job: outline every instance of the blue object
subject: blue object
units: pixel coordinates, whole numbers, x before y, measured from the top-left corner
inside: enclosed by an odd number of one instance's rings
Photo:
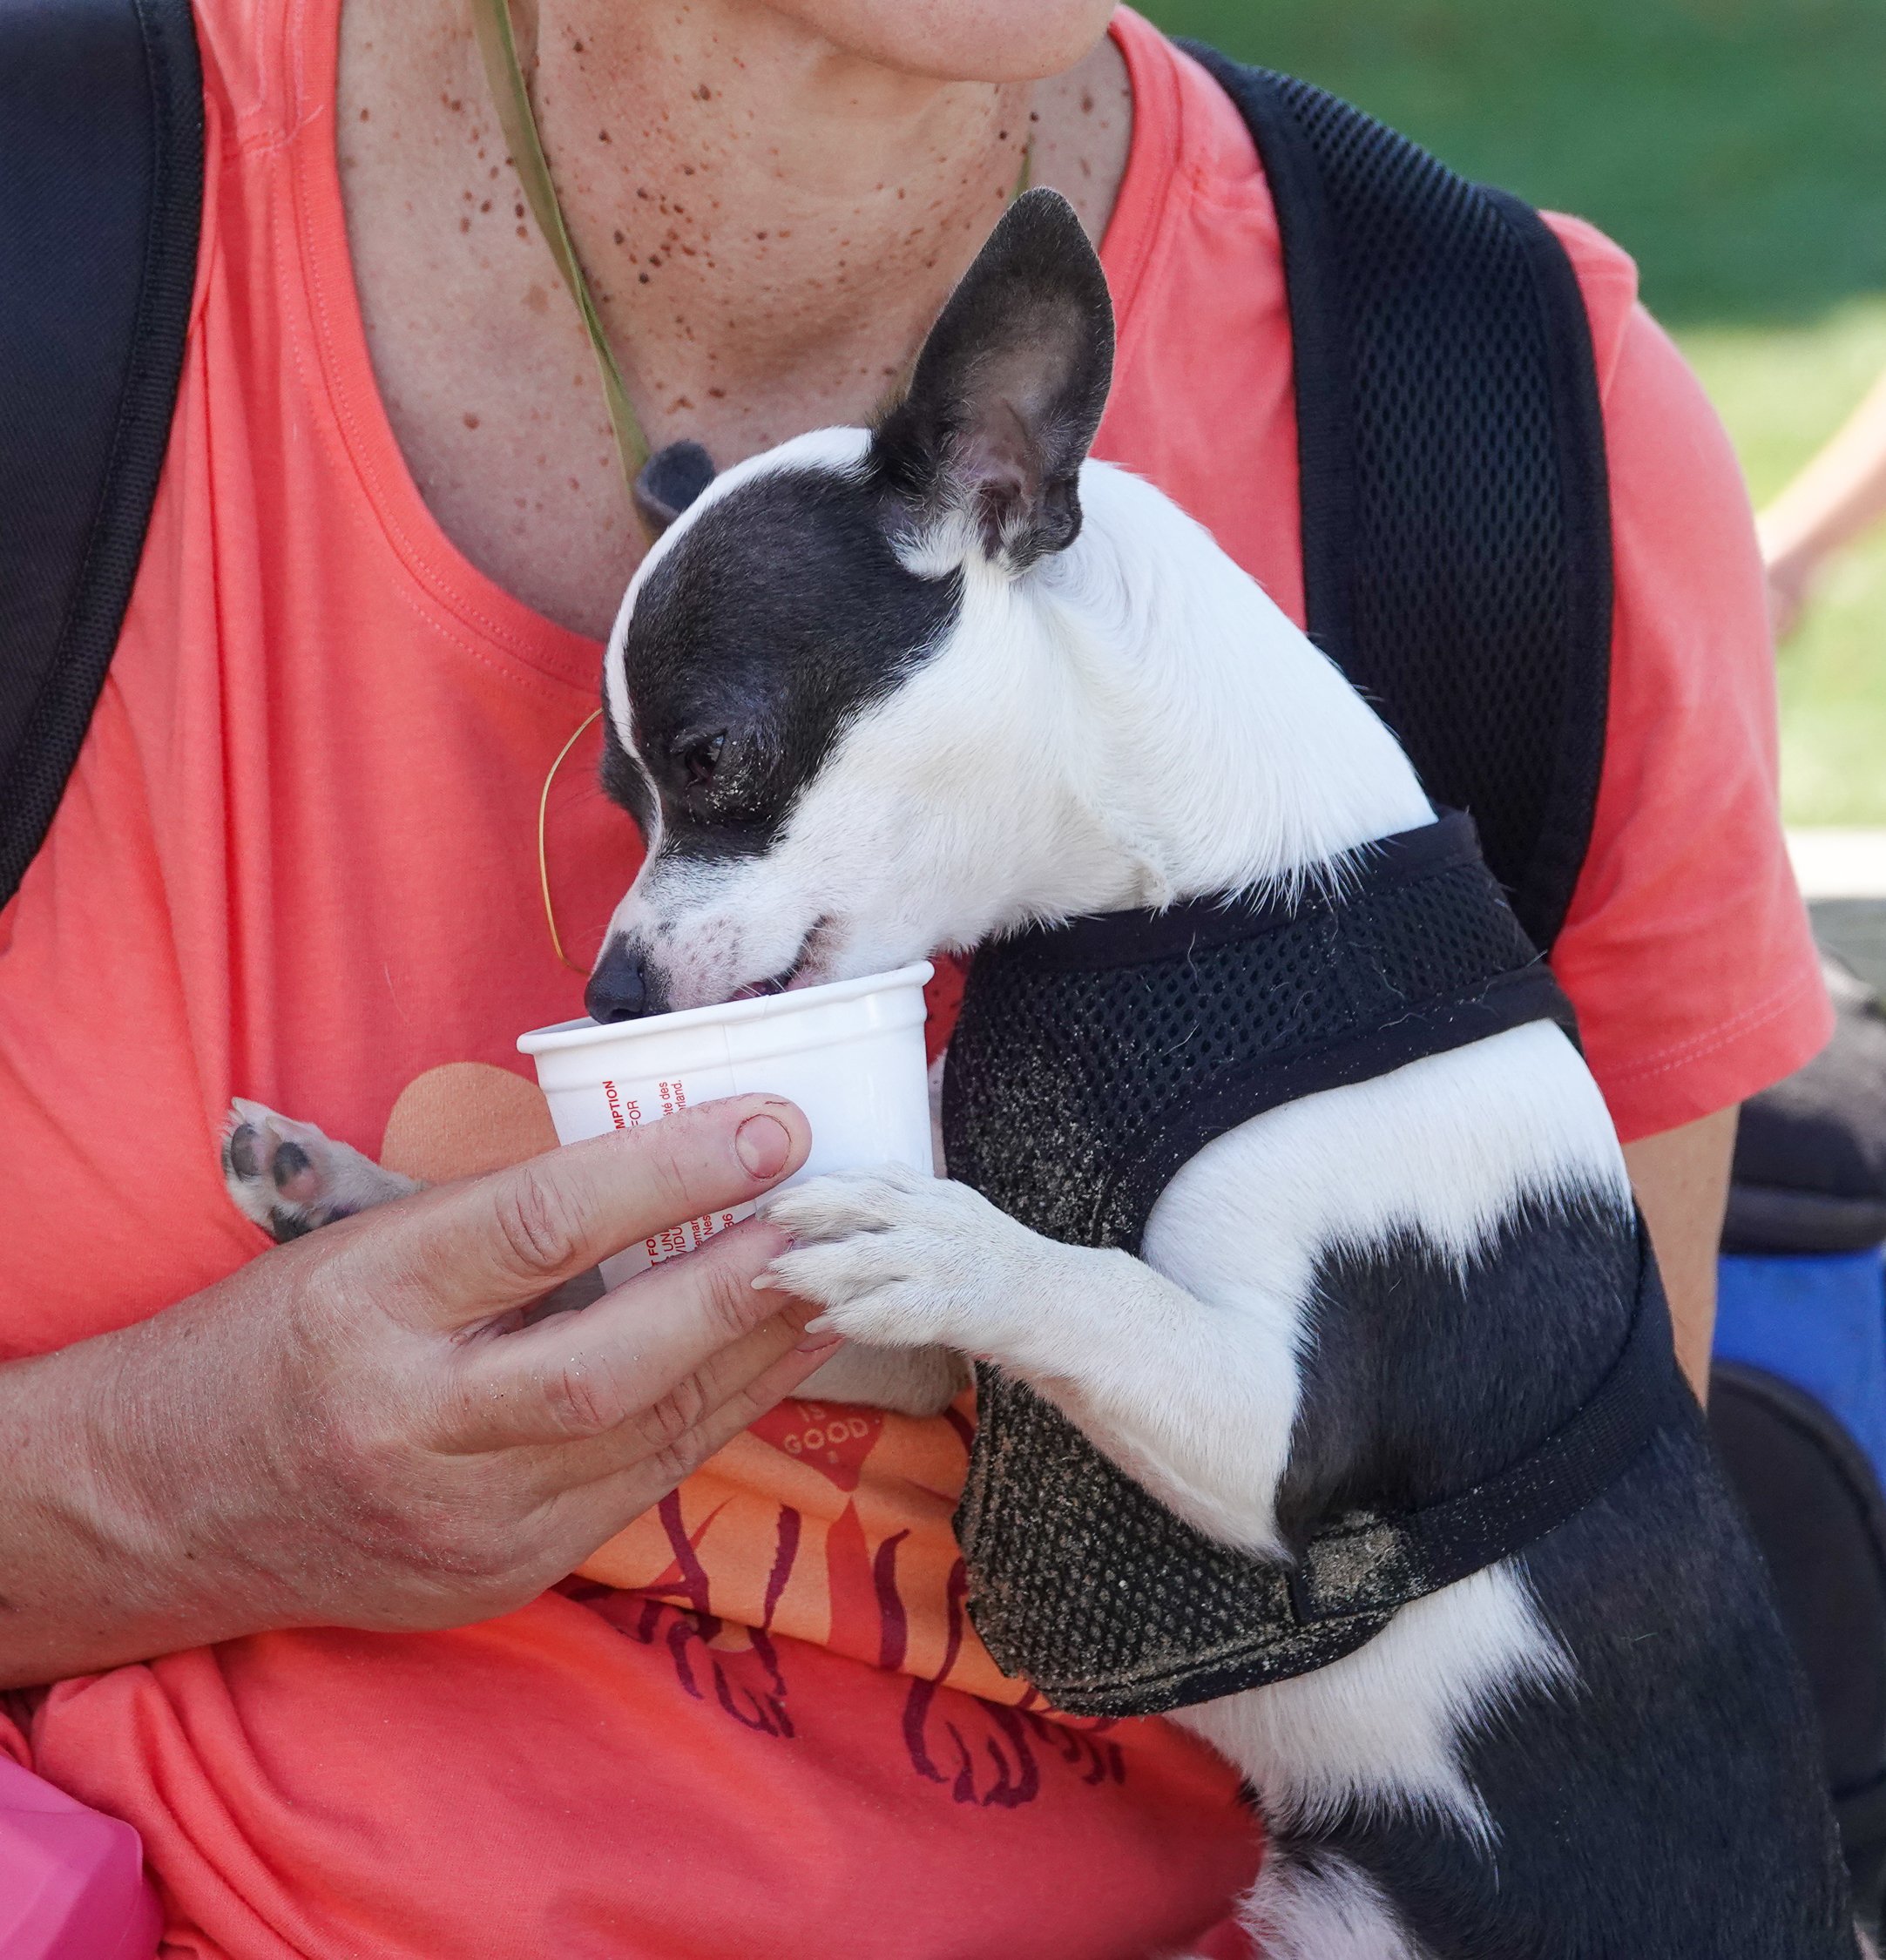
[[[1841,1418],[1886,1483],[1886,1268],[1876,1248],[1859,1253],[1823,1254],[1724,1255],[1719,1262],[1719,1300],[1714,1355],[1765,1369],[1809,1394]]]

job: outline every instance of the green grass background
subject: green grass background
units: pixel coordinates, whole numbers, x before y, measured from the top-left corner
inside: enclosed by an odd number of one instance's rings
[[[1594,220],[1636,255],[1646,300],[1678,336],[1730,428],[1759,506],[1832,430],[1886,363],[1886,0],[1153,0],[1145,10],[1163,27],[1318,81],[1413,135],[1457,169]],[[1780,653],[1784,809],[1791,822],[1886,824],[1886,536],[1877,534],[1832,567],[1803,625]]]

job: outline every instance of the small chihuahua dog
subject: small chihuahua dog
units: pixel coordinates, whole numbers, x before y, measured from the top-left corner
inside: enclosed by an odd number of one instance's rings
[[[906,398],[876,426],[807,435],[726,471],[659,537],[629,588],[606,652],[605,784],[645,832],[647,862],[615,915],[587,994],[592,1015],[611,1021],[857,976],[1085,915],[1335,882],[1371,842],[1436,820],[1409,761],[1365,701],[1202,530],[1153,488],[1087,456],[1112,381],[1112,320],[1100,265],[1065,201],[1038,190],[1014,203],[930,332]],[[1625,1332],[1582,1294],[1536,1286],[1519,1312],[1448,1319],[1496,1241],[1548,1216],[1633,1232],[1631,1189],[1607,1112],[1573,1044],[1542,1020],[1267,1111],[1199,1150],[1158,1199],[1138,1258],[1038,1236],[961,1184],[888,1171],[827,1177],[778,1195],[768,1213],[793,1241],[771,1274],[870,1359],[820,1379],[819,1395],[937,1409],[974,1354],[1031,1386],[1188,1524],[1260,1561],[1294,1558],[1313,1464],[1457,1466],[1488,1443],[1512,1460],[1576,1409]],[[1177,1712],[1247,1777],[1271,1835],[1245,1919],[1274,1960],[1851,1960],[1858,1955],[1808,1708],[1754,1553],[1696,1422],[1667,1424],[1608,1491],[1533,1545],[1403,1608],[1366,1646],[1310,1673]],[[237,1203],[281,1237],[411,1188],[308,1127],[240,1104],[224,1151]]]

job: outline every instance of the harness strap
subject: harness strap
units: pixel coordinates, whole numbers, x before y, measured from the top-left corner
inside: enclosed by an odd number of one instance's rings
[[[1344,1042],[1314,1048],[1290,1060],[1273,1058],[1215,1071],[1208,1086],[1121,1150],[1095,1195],[1094,1221],[1128,1220],[1112,1239],[1137,1255],[1145,1224],[1165,1186],[1201,1147],[1240,1123],[1315,1092],[1375,1079],[1406,1065],[1534,1022],[1550,1019],[1575,1037],[1575,1024],[1569,1004],[1548,968],[1538,963],[1483,983],[1470,991],[1409,1004],[1391,1023],[1369,1029]]]
[[[1158,1197],[1185,1162],[1216,1137],[1267,1111],[1325,1090],[1362,1082],[1530,1023],[1551,1019],[1576,1040],[1573,1011],[1534,947],[1525,939],[1482,860],[1474,821],[1459,811],[1442,811],[1435,821],[1360,848],[1306,887],[1193,900],[1157,913],[1129,909],[1026,930],[979,953],[944,1086],[945,1138],[952,1166],[960,1160],[950,1115],[957,1089],[974,1067],[992,992],[1003,996],[996,1015],[1014,1039],[1044,986],[1071,1007],[1078,991],[1097,983],[1132,1006],[1130,1024],[1109,1030],[1133,1059],[1132,1079],[1146,1098],[1109,1109],[1106,1143],[1082,1182],[1078,1210],[1056,1219],[1024,1213],[1024,1221],[1051,1234],[1136,1251]],[[1238,1010],[1207,985],[1169,1016],[1160,1007],[1176,981],[1186,989],[1229,963],[1245,963],[1249,993],[1301,1002],[1293,1029],[1253,1046],[1237,1035]],[[1003,1165],[963,1153],[963,1176],[1004,1203]]]
[[[1298,1624],[1306,1627],[1393,1604],[1398,1606],[1444,1588],[1545,1538],[1601,1495],[1628,1469],[1674,1411],[1678,1381],[1666,1305],[1654,1260],[1646,1254],[1630,1334],[1611,1371],[1580,1409],[1538,1446],[1501,1473],[1452,1497],[1402,1516],[1332,1527],[1311,1538],[1288,1579],[1290,1599]]]
[[[1534,1546],[1616,1486],[1665,1426],[1698,1416],[1677,1375],[1662,1290],[1642,1232],[1632,1323],[1615,1362],[1584,1404],[1544,1442],[1474,1488],[1410,1512],[1385,1517],[1354,1513],[1310,1536],[1294,1562],[1259,1558],[1207,1538],[1172,1515],[1031,1389],[985,1365],[978,1368],[979,1420],[976,1452],[956,1523],[970,1578],[968,1611],[998,1666],[1031,1682],[1067,1714],[1118,1717],[1163,1713],[1300,1676],[1357,1652],[1408,1605]]]
[[[1478,853],[1470,819],[1449,814],[1364,848],[1307,886],[1038,928],[985,949],[971,973],[943,1086],[944,1141],[951,1172],[1026,1226],[1069,1243],[1137,1250],[1159,1195],[1179,1168],[1212,1140],[1267,1111],[1326,1088],[1367,1080],[1504,1030],[1571,1013]],[[1558,1529],[1629,1469],[1660,1424],[1680,1416],[1667,1313],[1640,1226],[1540,1202],[1521,1207],[1466,1268],[1422,1257],[1402,1274],[1414,1289],[1380,1310],[1449,1317],[1473,1294],[1481,1315],[1558,1286],[1583,1292],[1617,1332],[1614,1360],[1598,1353],[1540,1425],[1504,1429],[1463,1477],[1491,1471],[1472,1488],[1400,1511],[1434,1484],[1319,1503],[1289,1535],[1299,1557],[1259,1556],[1212,1539],[1167,1509],[1028,1384],[986,1364],[978,1369],[978,1423],[957,1524],[969,1579],[967,1607],[993,1659],[1068,1713],[1112,1716],[1163,1712],[1300,1675],[1337,1660],[1376,1637],[1403,1606],[1518,1552]]]
[[[1440,809],[1431,822],[1371,841],[1341,857],[1304,889],[1292,889],[1281,880],[1266,890],[1186,900],[1155,912],[1139,909],[1085,916],[1057,925],[1031,927],[995,944],[993,956],[1037,972],[1098,972],[1197,953],[1296,926],[1308,912],[1335,910],[1362,897],[1389,895],[1425,877],[1482,864],[1483,855],[1475,821],[1461,810]],[[977,957],[986,961],[992,950],[985,948]]]

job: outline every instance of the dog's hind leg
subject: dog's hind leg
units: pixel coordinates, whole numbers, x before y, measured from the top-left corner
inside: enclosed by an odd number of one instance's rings
[[[351,1146],[331,1139],[315,1126],[289,1119],[258,1103],[238,1098],[226,1118],[220,1149],[225,1181],[238,1210],[280,1242],[287,1242],[317,1227],[423,1188],[417,1181],[383,1168]]]

